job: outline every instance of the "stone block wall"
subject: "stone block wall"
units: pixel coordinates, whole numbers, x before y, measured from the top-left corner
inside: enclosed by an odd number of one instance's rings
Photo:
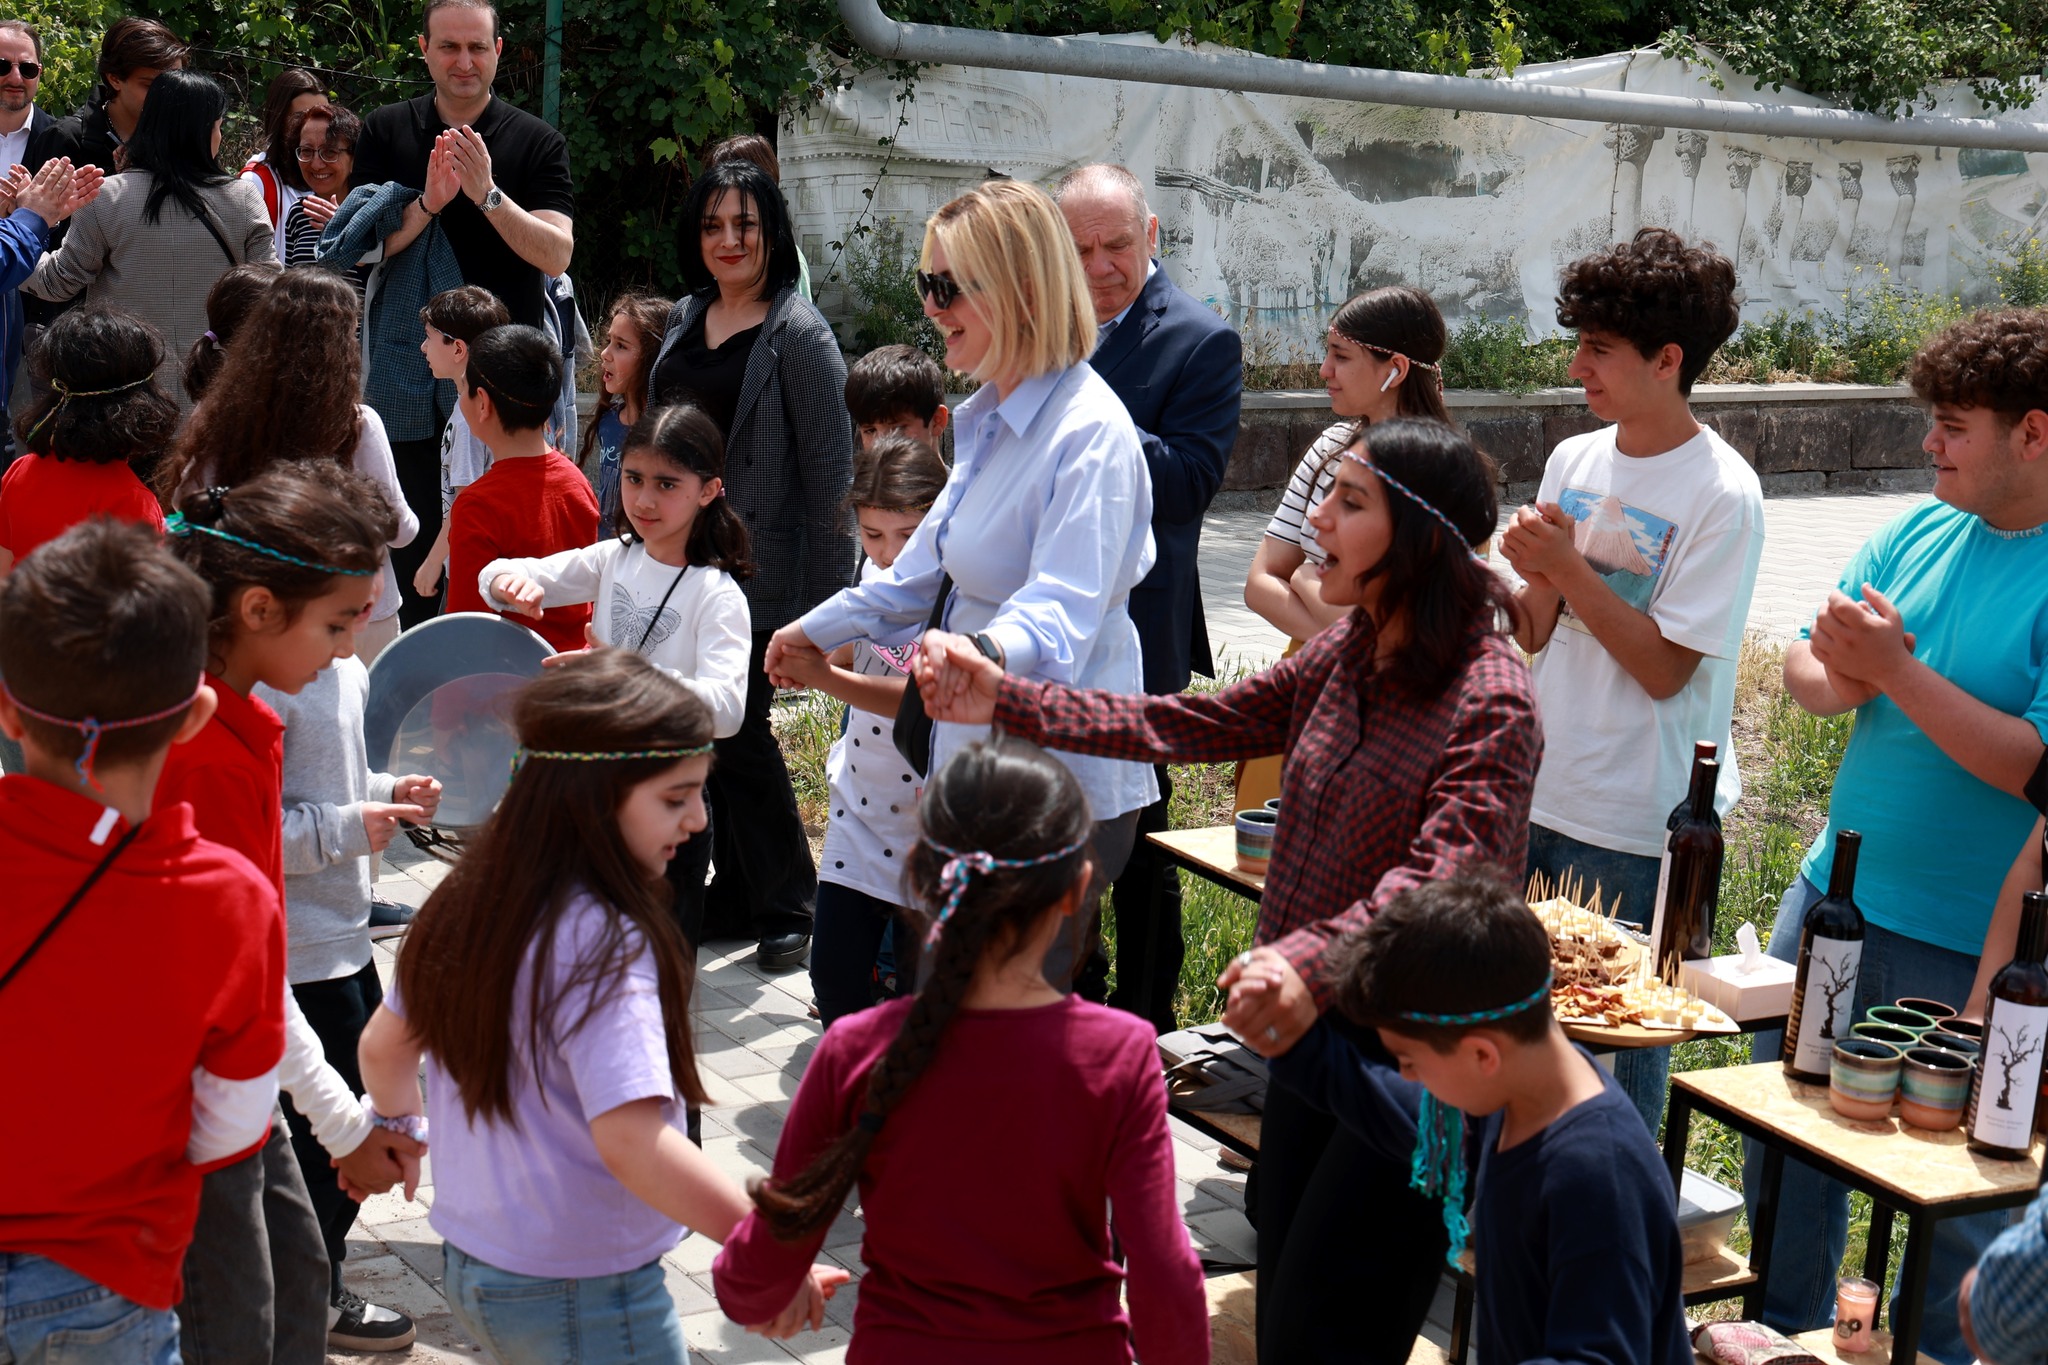
[[[1931,466],[1920,445],[1928,420],[1904,386],[1789,384],[1785,385],[1700,385],[1692,396],[1693,411],[1756,467],[1766,495],[1864,491],[1917,491],[1932,487]],[[1549,451],[1564,439],[1601,427],[1575,388],[1520,395],[1457,390],[1446,395],[1452,414],[1500,465],[1504,497],[1517,502],[1534,496]],[[1246,494],[1282,488],[1299,458],[1335,418],[1321,392],[1247,394],[1237,442],[1223,488]]]

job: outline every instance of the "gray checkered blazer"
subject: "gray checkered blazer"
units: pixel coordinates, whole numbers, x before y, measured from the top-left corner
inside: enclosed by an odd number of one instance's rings
[[[757,575],[744,586],[755,632],[777,629],[851,583],[854,564],[852,519],[844,504],[852,479],[853,427],[844,402],[846,367],[833,334],[820,313],[791,286],[778,293],[748,360],[726,451],[725,494],[749,530]],[[680,301],[670,315],[660,351],[649,371],[649,403],[661,402],[656,383],[666,359],[713,299],[710,291]]]
[[[157,224],[145,222],[143,212],[153,176],[140,170],[109,177],[97,198],[73,217],[61,247],[45,254],[22,289],[39,298],[58,303],[84,291],[86,307],[118,309],[145,319],[161,333],[165,350],[156,378],[168,395],[185,405],[179,372],[189,347],[207,331],[205,300],[213,284],[234,264],[276,260],[274,235],[256,185],[239,179],[200,191],[235,258],[232,263],[208,228],[173,197],[164,199]]]

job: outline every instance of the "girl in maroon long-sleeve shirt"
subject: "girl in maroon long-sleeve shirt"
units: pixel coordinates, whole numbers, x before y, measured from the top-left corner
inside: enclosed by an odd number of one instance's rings
[[[856,1180],[866,1221],[863,1277],[848,1361],[899,1365],[1129,1365],[1134,1344],[1146,1365],[1206,1365],[1210,1338],[1201,1270],[1180,1217],[1156,1042],[1144,1020],[1059,994],[1042,975],[1044,953],[1080,905],[1090,878],[1088,805],[1065,767],[1029,743],[999,738],[963,749],[928,784],[919,813],[924,834],[907,858],[908,884],[936,922],[933,975],[919,994],[836,1022],[813,1054],[785,1124],[771,1178],[712,1266],[720,1306],[737,1322],[765,1321],[787,1304]]]
[[[1326,602],[1354,609],[1288,660],[1211,695],[1128,697],[1007,678],[969,642],[937,633],[926,636],[918,681],[934,719],[995,724],[1051,748],[1153,762],[1226,761],[1283,752],[1282,811],[1253,949],[1230,966],[1219,983],[1231,992],[1224,1018],[1252,1048],[1271,1056],[1289,1051],[1329,1001],[1324,945],[1362,924],[1402,889],[1475,865],[1522,868],[1531,790],[1542,747],[1527,668],[1498,627],[1507,592],[1474,552],[1496,525],[1494,467],[1463,435],[1439,423],[1397,419],[1362,430],[1335,462],[1335,483],[1309,519],[1325,557],[1319,587]],[[1431,1203],[1409,1190],[1407,1167],[1375,1153],[1292,1092],[1274,1086],[1264,1109],[1257,1206],[1260,1358],[1295,1365],[1405,1362],[1439,1281],[1444,1236]]]

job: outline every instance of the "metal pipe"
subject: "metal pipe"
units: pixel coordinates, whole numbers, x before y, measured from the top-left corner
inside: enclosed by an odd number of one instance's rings
[[[856,41],[883,59],[1035,71],[1052,74],[1396,105],[1769,136],[2048,152],[2048,124],[1929,115],[1899,118],[1827,108],[1761,104],[1318,64],[1249,54],[1154,48],[1085,38],[1029,36],[897,21],[884,14],[878,0],[839,0],[840,14]]]
[[[543,120],[551,126],[560,129],[560,87],[563,17],[562,0],[546,0],[544,24]]]

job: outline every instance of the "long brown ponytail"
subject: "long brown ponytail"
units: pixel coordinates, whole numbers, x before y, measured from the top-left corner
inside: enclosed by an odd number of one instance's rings
[[[1002,862],[1045,860],[1026,867],[997,867],[972,874],[939,935],[932,977],[915,998],[894,1041],[869,1073],[865,1097],[856,1124],[789,1180],[756,1182],[751,1195],[764,1221],[779,1240],[798,1241],[821,1230],[837,1215],[879,1132],[934,1059],[986,953],[1019,951],[1044,913],[1073,889],[1081,873],[1092,823],[1086,799],[1068,768],[1028,741],[1001,737],[970,745],[953,756],[928,783],[918,812],[923,835],[906,862],[905,877],[916,901],[931,913],[948,902],[944,873],[953,853],[985,853]]]

